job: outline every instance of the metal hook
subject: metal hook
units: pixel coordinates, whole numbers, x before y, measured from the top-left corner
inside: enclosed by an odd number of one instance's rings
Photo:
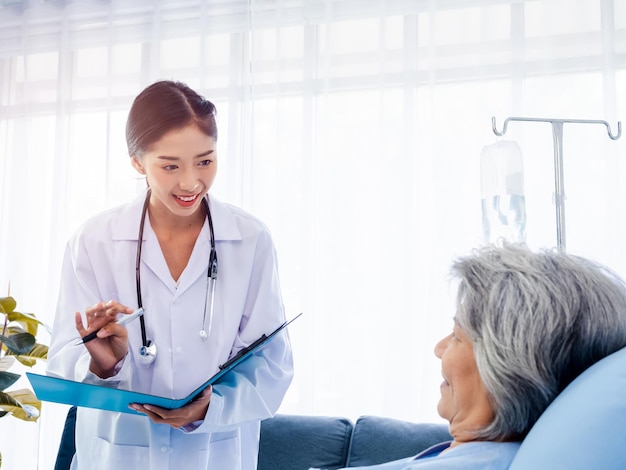
[[[610,126],[605,120],[605,125],[606,125],[609,137],[613,140],[616,140],[620,138],[622,131],[622,126],[621,121],[617,121],[617,135],[614,136],[611,131]]]
[[[496,125],[496,118],[494,115],[492,118],[492,129],[495,135],[500,137],[504,135],[506,132],[508,120],[508,117],[504,122],[502,133],[498,131]]]
[[[492,129],[495,135],[500,137],[504,135],[506,132],[509,121],[529,121],[540,122],[561,123],[598,124],[603,124],[607,129],[608,135],[613,141],[621,138],[622,128],[621,120],[617,122],[617,134],[614,135],[611,130],[610,124],[604,120],[591,120],[569,119],[536,118],[512,117],[506,118],[504,122],[502,132],[498,131],[496,125],[496,119],[494,115],[492,118]]]

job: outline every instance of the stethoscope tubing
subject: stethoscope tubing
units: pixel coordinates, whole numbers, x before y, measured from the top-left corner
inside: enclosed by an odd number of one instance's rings
[[[210,292],[210,299],[205,295],[205,300],[202,329],[200,335],[204,341],[211,332],[213,317],[215,290],[218,268],[217,255],[215,245],[215,238],[212,218],[206,195],[202,200],[209,226],[211,250],[207,272],[207,293]],[[136,286],[138,308],[143,308],[141,289],[141,259],[145,221],[151,193],[149,188],[143,205],[138,235],[135,270]],[[149,355],[153,356],[149,362],[151,363],[156,352],[156,347],[153,342],[147,339],[147,335],[144,314],[140,318],[140,323],[142,342],[140,353],[143,357]],[[209,308],[209,322],[207,329],[206,320],[207,305]]]

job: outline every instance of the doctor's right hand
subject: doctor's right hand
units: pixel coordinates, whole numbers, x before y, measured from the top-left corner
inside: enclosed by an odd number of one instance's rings
[[[83,344],[91,355],[90,371],[103,379],[115,375],[115,367],[126,355],[128,351],[128,336],[126,328],[115,323],[119,313],[131,314],[134,310],[113,300],[104,303],[100,302],[86,309],[85,313],[88,325],[84,325],[80,311],[75,313],[76,328],[81,337],[85,336],[94,331],[99,329],[96,338]]]

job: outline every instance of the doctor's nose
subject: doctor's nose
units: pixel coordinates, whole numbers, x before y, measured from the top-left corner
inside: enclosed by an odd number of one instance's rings
[[[181,178],[179,182],[180,189],[188,192],[192,192],[199,188],[200,186],[199,178],[195,174],[195,172],[191,171],[185,173]]]

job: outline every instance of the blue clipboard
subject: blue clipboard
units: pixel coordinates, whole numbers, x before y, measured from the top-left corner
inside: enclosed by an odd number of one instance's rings
[[[132,403],[150,404],[169,409],[175,409],[184,406],[193,400],[208,386],[219,382],[219,380],[255,353],[263,346],[273,339],[281,331],[302,314],[302,312],[290,320],[285,322],[268,335],[263,335],[250,345],[240,351],[225,363],[219,367],[219,371],[187,396],[180,399],[172,399],[149,394],[91,384],[27,372],[26,375],[32,386],[38,400],[51,402],[132,414],[141,414],[127,406]]]

